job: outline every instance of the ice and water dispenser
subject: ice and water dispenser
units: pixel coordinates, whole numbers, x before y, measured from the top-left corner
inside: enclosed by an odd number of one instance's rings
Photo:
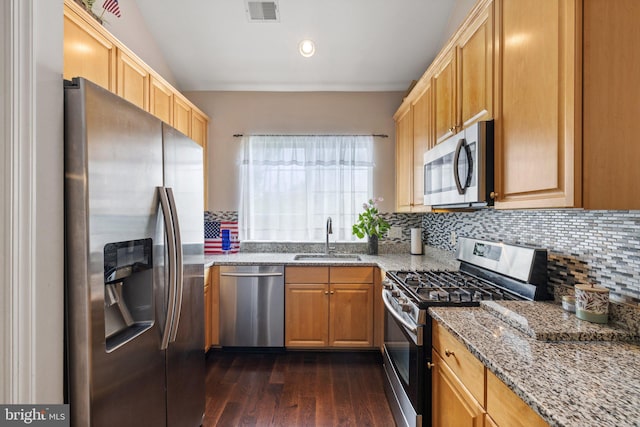
[[[152,239],[142,239],[107,244],[104,248],[104,299],[106,350],[111,352],[142,333],[153,325],[153,280]]]

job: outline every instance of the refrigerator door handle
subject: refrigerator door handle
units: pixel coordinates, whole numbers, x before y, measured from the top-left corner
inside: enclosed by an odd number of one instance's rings
[[[166,188],[166,192],[168,196],[169,205],[172,215],[175,243],[175,248],[176,274],[175,280],[176,286],[176,296],[174,312],[174,318],[172,324],[172,331],[170,337],[170,342],[175,342],[177,336],[178,328],[180,322],[182,302],[183,292],[183,277],[184,273],[183,252],[177,207],[175,201],[172,188]]]
[[[157,187],[160,201],[161,208],[163,213],[166,237],[168,246],[169,278],[168,282],[169,290],[169,296],[167,305],[165,322],[162,335],[161,350],[166,350],[168,347],[172,326],[174,322],[176,297],[176,261],[175,234],[173,226],[173,221],[168,198],[167,193],[164,187]]]

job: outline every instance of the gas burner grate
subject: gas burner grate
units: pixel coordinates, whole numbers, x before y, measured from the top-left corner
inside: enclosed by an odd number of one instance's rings
[[[518,300],[522,298],[516,296],[492,283],[459,271],[450,271],[439,270],[435,271],[400,271],[392,273],[398,281],[421,301],[459,303],[478,302],[484,300]]]

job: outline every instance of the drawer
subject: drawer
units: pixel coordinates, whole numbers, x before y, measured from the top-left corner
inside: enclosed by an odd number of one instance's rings
[[[358,283],[369,284],[373,283],[373,267],[330,267],[330,283],[349,283],[353,284]]]
[[[468,351],[464,345],[457,340],[443,327],[434,321],[432,328],[432,337],[433,347],[460,380],[467,388],[478,402],[484,405],[485,370],[484,365],[474,356]]]
[[[327,284],[329,281],[329,267],[323,266],[314,267],[304,266],[291,266],[285,268],[285,283],[298,284]]]
[[[487,397],[486,408],[487,412],[497,425],[502,426],[527,427],[538,427],[549,426],[546,422],[504,383],[491,372],[487,370]]]

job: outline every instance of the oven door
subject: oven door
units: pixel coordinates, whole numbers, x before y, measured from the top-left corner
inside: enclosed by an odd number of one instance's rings
[[[413,326],[392,307],[388,298],[392,298],[387,294],[383,294],[383,299],[385,303],[384,354],[384,366],[387,377],[386,392],[397,426],[421,426],[423,413],[425,365],[423,339],[423,326]]]

